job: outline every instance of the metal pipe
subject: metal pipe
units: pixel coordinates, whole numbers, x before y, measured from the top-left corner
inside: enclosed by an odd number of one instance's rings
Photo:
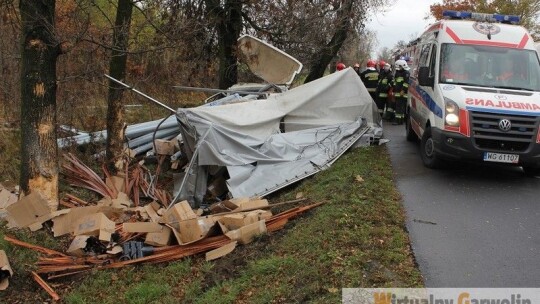
[[[175,110],[161,102],[143,93],[124,83],[106,74],[104,74],[104,76],[111,80],[140,95],[161,106],[165,108],[175,114],[176,112]]]

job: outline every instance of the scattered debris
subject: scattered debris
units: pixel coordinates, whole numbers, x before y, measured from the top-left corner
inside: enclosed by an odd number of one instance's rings
[[[9,278],[13,275],[13,271],[9,263],[9,261],[6,254],[4,250],[0,250],[0,292],[1,290],[5,290],[8,288],[9,284]]]
[[[0,217],[8,220],[8,227],[27,228],[33,231],[41,229],[46,222],[52,221],[52,231],[55,237],[69,234],[75,236],[65,253],[34,245],[6,236],[6,241],[41,253],[33,277],[55,300],[61,299],[45,281],[83,273],[89,270],[118,268],[136,264],[168,262],[203,253],[209,261],[232,253],[237,245],[249,245],[257,236],[282,229],[290,219],[322,204],[318,203],[293,208],[275,215],[269,209],[309,200],[300,191],[292,201],[270,204],[264,196],[327,168],[351,147],[368,145],[379,142],[382,130],[376,107],[363,84],[352,69],[331,75],[290,90],[287,89],[303,66],[293,58],[253,37],[243,36],[238,43],[255,74],[271,83],[251,88],[245,86],[237,90],[219,90],[215,100],[197,108],[173,110],[160,102],[108,76],[125,87],[165,107],[174,114],[164,119],[126,127],[126,154],[115,162],[120,171],[112,175],[103,164],[101,176],[71,154],[64,154],[63,175],[71,185],[95,192],[100,198],[84,200],[67,193],[58,204],[66,209],[52,210],[38,193],[32,193],[18,200],[16,194],[0,186]],[[91,134],[63,128],[78,135],[58,141],[61,148],[69,142],[81,144],[96,138],[106,138],[105,130]],[[0,285],[13,274],[5,257],[9,275],[1,268]],[[276,73],[265,74],[270,67],[263,61],[272,61]],[[267,60],[284,54],[286,58]],[[356,176],[357,183],[364,180]]]

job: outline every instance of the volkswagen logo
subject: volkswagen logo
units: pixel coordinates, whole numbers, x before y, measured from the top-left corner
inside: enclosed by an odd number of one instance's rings
[[[500,130],[504,132],[506,132],[510,130],[512,126],[511,121],[507,119],[501,119],[498,124]]]

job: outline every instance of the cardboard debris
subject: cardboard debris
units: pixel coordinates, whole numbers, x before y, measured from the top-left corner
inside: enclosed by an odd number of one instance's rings
[[[215,260],[216,259],[224,256],[230,253],[235,249],[238,242],[236,241],[235,241],[218,248],[211,251],[208,251],[205,256],[207,261]]]
[[[251,199],[246,201],[245,199],[232,199],[231,202],[235,203],[238,207],[237,211],[238,210],[245,210],[258,208],[265,207],[269,205],[268,201],[265,199]]]
[[[87,241],[90,236],[86,235],[80,235],[75,237],[66,252],[67,254],[78,257],[83,257],[85,254],[84,248],[87,246]]]
[[[170,228],[166,226],[161,226],[161,230],[157,232],[151,232],[147,233],[145,241],[146,244],[159,247],[162,246],[166,246],[170,244],[170,241],[172,232],[171,228]]]
[[[175,142],[170,140],[156,139],[154,143],[155,145],[156,150],[156,154],[163,155],[173,155],[175,148]]]
[[[4,209],[6,208],[10,205],[16,202],[17,202],[18,198],[17,196],[6,189],[1,189],[0,192],[0,209]]]
[[[132,203],[128,196],[128,195],[123,192],[119,192],[117,197],[116,199],[112,199],[112,207],[114,207],[120,209],[124,209],[128,208],[132,206]]]
[[[226,227],[227,231],[234,230],[247,225],[257,222],[261,220],[265,220],[271,218],[272,214],[270,211],[258,210],[248,212],[243,212],[226,215],[223,215],[219,220],[220,224]]]
[[[85,216],[101,212],[107,216],[111,216],[121,214],[120,210],[111,207],[101,206],[89,206],[85,207],[81,207],[68,209],[69,213],[59,216],[53,219],[53,229],[55,237],[74,232],[78,221]]]
[[[210,206],[210,213],[218,213],[234,211],[251,210],[268,206],[269,204],[267,200],[265,199],[252,198],[254,199],[246,198],[233,198],[235,199],[221,201],[223,202],[216,203]]]
[[[119,192],[126,192],[125,189],[125,178],[121,176],[111,176],[111,178],[106,178],[106,182],[105,180],[106,185],[110,187],[111,189],[115,189]]]
[[[112,206],[113,203],[111,198],[108,196],[106,196],[99,200],[96,205],[99,206],[108,206],[106,207]]]
[[[237,241],[242,244],[247,244],[251,242],[256,236],[267,233],[265,222],[266,221],[262,220],[255,223],[244,226],[238,229],[227,232],[226,235],[228,237],[232,240]]]
[[[200,217],[181,221],[179,223],[179,230],[173,229],[173,232],[179,244],[188,244],[202,239],[208,236],[212,230],[216,223],[216,218],[212,217]]]
[[[161,216],[158,215],[152,204],[147,204],[149,205],[144,206],[144,208],[151,220],[152,221],[157,223],[161,221]]]
[[[8,214],[6,208],[11,205],[15,203],[18,199],[17,195],[13,194],[9,190],[5,189],[0,185],[0,219],[6,218]],[[13,224],[14,223],[12,219],[11,221]],[[16,225],[12,224],[12,227]],[[8,221],[10,220],[8,217]]]
[[[9,284],[9,277],[13,276],[13,271],[9,263],[9,261],[6,254],[4,250],[0,250],[0,290],[5,290],[8,288]]]
[[[40,217],[36,219],[36,221],[32,224],[27,227],[32,231],[36,231],[42,228],[43,227],[43,223],[59,216],[70,212],[70,209],[61,209]]]
[[[180,230],[179,222],[187,220],[196,218],[197,216],[193,211],[188,201],[183,201],[176,204],[171,208],[165,212],[163,216],[164,218],[163,220],[177,230]]]
[[[36,222],[37,218],[48,214],[52,211],[49,208],[48,203],[39,193],[38,191],[33,191],[33,192],[7,207],[8,216],[12,218],[18,227],[27,227],[32,224]]]
[[[115,229],[115,223],[107,218],[102,212],[89,215],[83,217],[78,220],[75,226],[74,235],[86,235],[97,236],[100,241],[110,242],[112,233],[114,233]]]
[[[123,223],[123,230],[124,232],[133,233],[141,233],[160,232],[162,229],[162,225],[152,222],[126,222],[128,223]]]

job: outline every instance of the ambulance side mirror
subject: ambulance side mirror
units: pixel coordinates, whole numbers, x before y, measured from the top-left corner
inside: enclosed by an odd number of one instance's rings
[[[433,87],[434,83],[434,77],[430,77],[430,74],[429,67],[425,66],[423,66],[419,68],[418,75],[418,82],[420,86],[429,86]]]

